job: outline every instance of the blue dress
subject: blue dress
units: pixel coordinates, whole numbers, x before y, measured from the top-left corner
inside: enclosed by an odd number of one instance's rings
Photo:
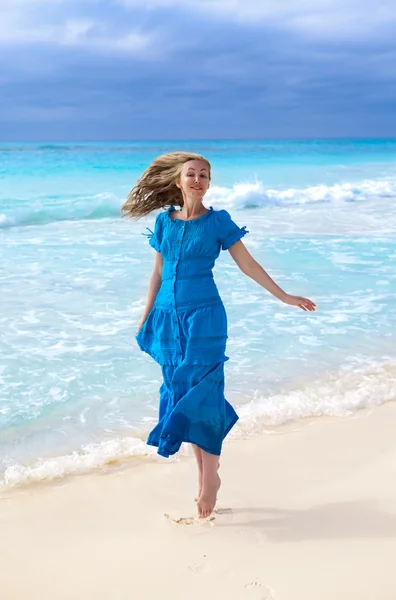
[[[163,256],[162,281],[152,309],[136,336],[139,347],[161,365],[163,382],[160,388],[159,421],[148,437],[147,443],[158,448],[158,454],[168,457],[178,451],[183,441],[193,443],[209,453],[220,455],[223,440],[238,419],[236,412],[224,397],[224,362],[229,359],[225,354],[227,336],[227,317],[224,306],[213,277],[212,269],[221,249],[226,250],[248,233],[245,226],[241,228],[234,223],[226,210],[210,210],[205,215],[189,221],[171,218],[171,213],[176,208],[171,205],[168,211],[157,214],[154,231],[147,234],[151,246]]]

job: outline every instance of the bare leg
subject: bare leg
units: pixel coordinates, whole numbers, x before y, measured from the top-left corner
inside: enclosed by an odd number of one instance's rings
[[[196,445],[191,443],[198,466],[199,482],[197,500],[200,497],[202,489],[203,470],[202,453],[203,451]]]
[[[199,497],[198,504],[198,511],[199,517],[204,518],[209,517],[213,511],[216,504],[217,494],[221,484],[220,478],[218,474],[219,462],[219,456],[208,453],[201,449],[202,457],[203,472],[202,487],[202,491]]]

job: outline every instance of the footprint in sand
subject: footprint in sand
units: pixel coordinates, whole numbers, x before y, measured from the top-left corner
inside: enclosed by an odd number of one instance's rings
[[[251,581],[245,585],[245,589],[249,593],[243,597],[250,598],[256,600],[276,600],[275,595],[273,591],[269,586],[259,582],[256,578],[254,581]]]
[[[273,590],[269,587],[261,583],[257,580],[253,580],[244,586],[248,593],[243,597],[250,598],[253,600],[276,600]]]
[[[199,573],[200,573],[207,569],[208,565],[207,565],[206,561],[203,560],[201,561],[194,562],[189,565],[188,564],[188,569],[193,572],[198,574]]]
[[[214,513],[219,515],[228,514],[233,514],[233,512],[231,508],[218,508],[213,510]]]
[[[173,518],[169,516],[171,515],[164,513],[164,517],[168,519],[173,523],[181,525],[192,525],[197,524],[208,523],[211,525],[213,525],[212,521],[216,518],[212,516],[205,519],[197,518],[199,517],[177,517]]]
[[[211,515],[210,517],[204,519],[196,517],[177,517],[173,518],[168,514],[164,512],[164,517],[168,519],[173,523],[181,525],[192,525],[197,524],[208,523],[214,525],[213,521],[215,520],[215,516]],[[214,514],[219,515],[232,515],[233,513],[232,508],[218,508],[213,511]]]

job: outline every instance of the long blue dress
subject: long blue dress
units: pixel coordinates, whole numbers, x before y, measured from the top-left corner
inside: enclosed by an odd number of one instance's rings
[[[183,441],[193,443],[209,453],[220,455],[223,440],[238,419],[236,412],[224,397],[224,362],[229,359],[225,354],[227,336],[227,317],[224,306],[213,277],[212,269],[221,249],[228,249],[248,232],[245,226],[241,228],[234,223],[226,210],[210,210],[205,215],[189,221],[172,218],[170,213],[176,209],[173,205],[168,210],[157,214],[154,231],[147,234],[151,246],[163,256],[162,281],[152,309],[136,336],[139,347],[161,365],[163,382],[160,388],[159,421],[148,437],[147,443],[158,448],[158,454],[168,457],[178,451]]]

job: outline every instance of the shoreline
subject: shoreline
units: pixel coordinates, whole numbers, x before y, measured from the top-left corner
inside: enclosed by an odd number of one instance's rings
[[[240,418],[225,440],[224,448],[240,439],[253,439],[257,436],[266,435],[282,435],[297,431],[312,423],[332,420],[360,418],[362,413],[392,401],[396,393],[396,364],[394,358],[361,365],[359,369],[331,372],[324,376],[300,381],[292,387],[283,389],[257,401],[252,398],[250,402],[235,407]],[[27,486],[46,481],[92,474],[108,470],[121,465],[122,469],[130,463],[151,463],[162,462],[166,459],[157,456],[156,449],[146,445],[145,441],[151,427],[147,427],[147,431],[137,430],[132,433],[130,427],[122,431],[111,433],[103,439],[95,442],[86,443],[77,449],[70,448],[64,453],[52,455],[48,452],[40,458],[11,465],[0,475],[0,494]],[[182,446],[181,451],[172,460],[193,454],[187,445]]]
[[[125,449],[125,455],[108,456],[103,458],[104,462],[92,465],[92,454],[78,450],[65,454],[50,456],[30,464],[16,464],[19,474],[25,471],[25,479],[8,484],[0,481],[0,501],[3,497],[28,493],[30,489],[45,487],[57,486],[86,477],[107,475],[151,465],[165,465],[191,460],[194,456],[190,444],[183,442],[179,452],[169,458],[165,458],[157,454],[157,448],[147,445],[143,438],[139,437],[124,435],[98,443],[96,447],[102,447],[109,443],[118,442],[122,447],[127,443],[134,445],[138,452],[129,455],[130,448]],[[249,433],[242,430],[233,436],[233,431],[228,436],[223,443],[222,455],[232,444],[269,436],[287,436],[294,435],[317,423],[329,423],[357,419],[369,411],[377,409],[377,405],[362,408],[349,415],[327,415],[302,417],[279,424],[265,424],[261,433],[256,431]],[[86,466],[77,468],[74,464],[69,471],[66,463],[61,469],[57,463],[66,459],[75,460],[77,456]],[[54,475],[53,470],[55,463],[58,474]],[[387,401],[383,404],[387,404],[393,401]]]
[[[28,596],[34,600],[49,598],[99,600],[112,597],[122,600],[137,596],[143,599],[186,597],[193,600],[206,596],[240,600],[246,599],[269,600],[394,600],[396,593],[393,568],[396,545],[396,442],[394,434],[396,402],[392,401],[378,407],[361,410],[347,418],[316,419],[294,431],[278,435],[261,435],[225,444],[221,462],[222,486],[213,520],[201,521],[195,518],[196,467],[191,456],[177,461],[126,463],[106,472],[91,473],[6,491],[0,494],[2,508],[0,546],[0,570],[4,599],[19,600]]]

